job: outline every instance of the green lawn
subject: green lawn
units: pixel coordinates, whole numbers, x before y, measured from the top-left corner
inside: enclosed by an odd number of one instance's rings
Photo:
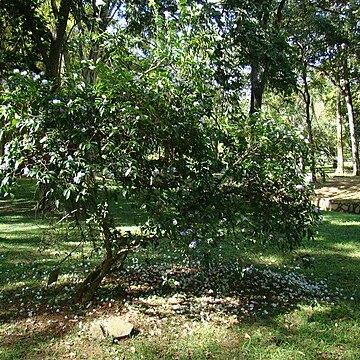
[[[31,183],[23,182],[14,201],[0,201],[0,359],[247,359],[358,359],[360,355],[360,216],[336,213],[325,213],[316,241],[307,243],[295,253],[280,255],[275,250],[241,246],[238,250],[223,248],[218,254],[222,264],[206,269],[199,267],[194,259],[188,259],[170,247],[146,249],[130,257],[126,269],[117,271],[106,280],[96,300],[82,306],[67,301],[72,287],[88,270],[96,259],[87,257],[88,246],[80,246],[78,251],[62,264],[58,283],[46,287],[49,274],[67,253],[78,245],[77,236],[70,230],[55,230],[47,226],[45,220],[37,219],[32,209],[34,199]],[[114,343],[109,339],[97,340],[90,338],[89,329],[93,321],[116,314],[134,323],[136,330],[131,338]],[[130,227],[141,215],[127,203],[119,211],[119,224]]]

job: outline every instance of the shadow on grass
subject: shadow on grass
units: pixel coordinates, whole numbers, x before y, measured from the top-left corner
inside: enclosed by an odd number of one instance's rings
[[[304,281],[305,292],[297,292],[298,283],[276,274],[267,273],[256,269],[245,274],[233,267],[214,267],[211,271],[197,268],[176,267],[169,269],[159,266],[141,267],[143,268],[131,268],[127,271],[115,273],[107,279],[97,299],[91,305],[99,315],[111,312],[107,298],[113,298],[116,305],[121,308],[124,302],[128,302],[146,316],[157,318],[173,316],[182,316],[189,320],[200,319],[205,316],[211,319],[221,316],[232,316],[242,323],[251,323],[259,321],[280,331],[279,339],[273,341],[280,343],[286,341],[288,329],[282,330],[277,321],[278,317],[301,305],[313,303],[329,296],[329,301],[344,301],[341,294],[332,294],[324,292],[320,296],[307,293],[306,286],[311,285],[304,277],[294,279]],[[62,295],[66,293],[65,289],[70,283],[60,285],[54,290],[46,291],[38,285],[32,287],[32,291],[21,293],[26,286],[31,287],[30,279],[24,278],[9,289],[1,291],[0,319],[3,336],[2,346],[4,353],[4,359],[36,358],[39,345],[50,344],[53,338],[62,338],[77,325],[78,321],[72,321],[77,316],[85,320],[90,319],[85,316],[89,304],[69,306],[69,300],[64,297],[56,303],[54,295]],[[354,295],[354,299],[346,303],[347,314],[355,314],[359,305],[359,278],[360,270],[359,255],[356,247],[359,243],[360,218],[355,216],[345,216],[341,214],[329,214],[330,222],[325,222],[321,228],[320,239],[299,251],[310,253],[314,260],[312,268],[302,271],[309,276],[313,275],[318,280],[327,278],[332,288],[344,288],[347,297]],[[7,210],[0,213],[0,225],[11,225],[10,238],[4,241],[0,238],[0,252],[6,251],[2,258],[1,270],[4,274],[7,269],[13,267],[13,261],[26,261],[34,267],[40,266],[36,258],[36,249],[41,238],[34,233],[20,230],[22,224],[33,224],[33,212],[24,209],[32,203],[27,201],[22,212]],[[118,220],[124,225],[133,225],[136,218],[140,220],[143,215],[137,213],[129,203],[118,210]],[[309,319],[321,323],[337,318],[341,314],[330,309]],[[13,247],[6,247],[9,243]]]

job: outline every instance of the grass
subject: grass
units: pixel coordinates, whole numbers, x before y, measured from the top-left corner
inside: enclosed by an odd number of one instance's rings
[[[359,244],[360,216],[330,212],[326,213],[316,241],[307,243],[295,253],[282,255],[273,250],[250,247],[240,248],[237,253],[224,251],[224,263],[207,271],[190,262],[180,264],[181,255],[170,249],[150,249],[130,258],[126,271],[119,271],[107,278],[96,300],[83,306],[71,304],[67,301],[72,285],[83,275],[96,259],[87,259],[81,251],[63,264],[58,284],[46,288],[46,283],[50,272],[62,257],[78,243],[71,232],[59,242],[53,242],[59,236],[32,212],[32,183],[23,182],[14,201],[0,200],[0,359],[215,359],[358,359],[360,352],[360,248]],[[92,339],[88,332],[93,320],[105,318],[111,315],[118,315],[134,323],[136,331],[130,338],[117,342]],[[120,214],[122,225],[131,226],[139,215],[126,204]],[[304,269],[304,259],[311,259],[310,263]],[[47,249],[43,242],[53,245]]]

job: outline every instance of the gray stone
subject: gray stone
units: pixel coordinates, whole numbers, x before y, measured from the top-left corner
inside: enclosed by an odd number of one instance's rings
[[[339,205],[338,203],[333,203],[331,209],[332,210],[336,211],[338,209]]]
[[[114,338],[123,338],[129,336],[132,331],[134,327],[134,325],[133,324],[126,321],[119,317],[111,317],[103,323],[103,327],[105,331],[108,336],[112,336]]]
[[[105,334],[104,330],[102,326],[99,322],[95,322],[97,323],[94,323],[90,326],[89,333],[91,337],[91,338],[95,339],[100,340],[105,338]]]
[[[357,215],[358,214],[360,213],[360,206],[357,206],[354,211]]]

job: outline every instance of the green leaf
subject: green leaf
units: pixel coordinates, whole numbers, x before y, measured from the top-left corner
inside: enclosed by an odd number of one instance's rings
[[[68,200],[69,199],[71,194],[71,190],[69,189],[65,189],[63,194],[66,200]]]

